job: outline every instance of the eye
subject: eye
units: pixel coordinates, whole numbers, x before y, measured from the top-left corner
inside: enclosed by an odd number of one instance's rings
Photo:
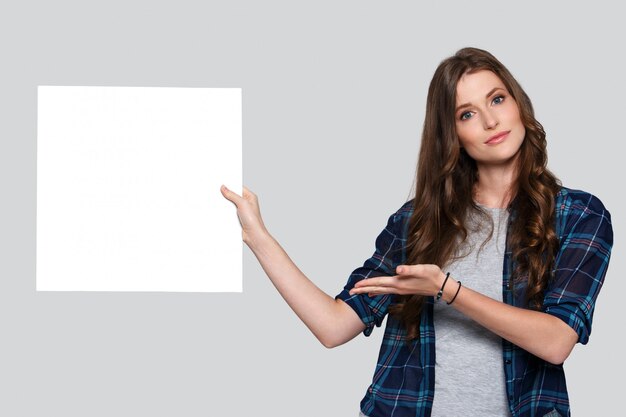
[[[499,104],[503,102],[505,98],[501,95],[498,95],[491,101],[495,104]]]
[[[463,113],[460,116],[460,120],[466,120],[470,118],[471,116],[471,112],[468,111]]]

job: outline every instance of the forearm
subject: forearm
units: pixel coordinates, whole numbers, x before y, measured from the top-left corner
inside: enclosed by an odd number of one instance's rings
[[[577,340],[577,333],[557,317],[541,312],[512,306],[495,300],[466,287],[461,287],[459,293],[451,306],[496,334],[527,351],[553,364],[560,364],[567,358]],[[442,299],[448,302],[453,298],[458,288],[458,283],[451,277],[445,287]]]
[[[263,269],[281,295],[292,309],[324,346],[329,347],[336,346],[349,340],[361,331],[364,326],[356,314],[350,311],[349,307],[339,305],[340,303],[320,289],[303,274],[280,245],[268,232],[263,232],[246,242],[260,263]]]

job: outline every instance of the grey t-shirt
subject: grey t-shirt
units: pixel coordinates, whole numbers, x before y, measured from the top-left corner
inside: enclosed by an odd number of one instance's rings
[[[468,416],[495,417],[510,416],[506,394],[505,380],[501,338],[459,312],[452,306],[442,300],[434,305],[434,319],[436,355],[435,374],[435,392],[431,417],[447,417]],[[502,301],[502,285],[503,263],[508,215],[508,210],[483,207],[493,220],[493,233],[491,239],[484,243],[491,230],[491,224],[489,220],[473,214],[468,216],[468,239],[459,249],[458,254],[469,254],[463,258],[452,261],[444,270],[463,285],[498,301]]]
[[[435,347],[436,351],[435,378],[435,392],[431,417],[457,417],[464,416],[499,417],[510,416],[506,394],[505,380],[501,338],[457,311],[454,307],[442,300],[434,305]],[[468,228],[468,240],[458,248],[458,255],[467,254],[467,256],[453,261],[444,267],[444,271],[449,272],[454,279],[462,282],[462,286],[470,288],[496,300],[502,301],[502,280],[506,233],[509,214],[507,210],[481,206],[489,217],[484,218],[479,215],[469,215],[466,224]],[[493,232],[491,238],[484,244],[492,229],[489,218],[493,221]],[[360,412],[359,417],[368,417]]]

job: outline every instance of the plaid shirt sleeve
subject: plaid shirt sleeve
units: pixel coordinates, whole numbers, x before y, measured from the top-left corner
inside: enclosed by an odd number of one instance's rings
[[[357,313],[366,326],[363,332],[365,336],[369,336],[375,326],[380,328],[392,299],[391,294],[386,294],[370,297],[366,294],[360,294],[350,295],[349,292],[357,282],[363,279],[379,276],[393,276],[398,265],[402,264],[405,258],[404,250],[406,231],[405,229],[412,205],[410,201],[402,206],[398,211],[389,217],[387,225],[376,239],[374,254],[364,262],[363,266],[356,269],[352,272],[342,292],[334,298],[344,300]]]
[[[546,292],[544,300],[544,311],[561,319],[577,332],[580,343],[586,344],[589,340],[595,303],[607,272],[613,240],[613,234],[610,215],[599,199],[588,193],[569,190],[568,194],[557,200],[557,209],[562,213],[556,227],[560,242],[560,248],[555,261],[554,279]]]

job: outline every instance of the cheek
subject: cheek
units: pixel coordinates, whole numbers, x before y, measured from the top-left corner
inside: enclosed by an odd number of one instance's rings
[[[520,132],[522,136],[525,136],[525,127],[521,119],[522,118],[516,108],[515,111],[510,113],[509,122],[510,120],[511,127],[515,128]]]
[[[510,121],[515,122],[521,124],[521,117],[518,106],[514,103],[513,102],[509,108],[507,108],[506,114],[507,112],[507,117]]]
[[[465,145],[467,134],[466,129],[464,125],[457,122],[455,125],[456,134],[460,145],[463,146]]]
[[[526,139],[526,130],[524,126],[520,122],[521,127],[520,132],[521,130],[520,137],[520,146]]]
[[[459,142],[461,146],[466,148],[472,145],[472,138],[476,137],[476,134],[469,123],[466,123],[461,126],[457,125],[456,131]]]
[[[458,141],[460,147],[465,147],[466,145],[466,141],[465,141],[462,133],[457,131],[457,135]]]

